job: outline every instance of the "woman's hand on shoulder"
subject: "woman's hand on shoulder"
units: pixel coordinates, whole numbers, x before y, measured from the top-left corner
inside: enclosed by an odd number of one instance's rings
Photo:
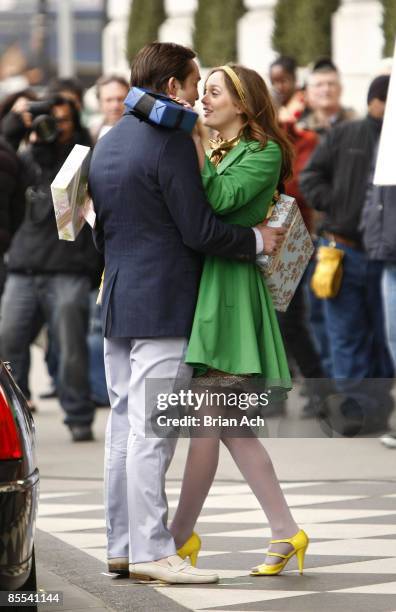
[[[170,95],[169,97],[176,102],[180,104],[186,108],[190,110],[194,110],[192,105],[184,99],[177,96]],[[194,141],[198,139],[201,143],[201,139],[198,127],[198,122],[196,122],[194,127],[191,133],[191,135]]]
[[[184,99],[177,96],[170,95],[169,97],[176,102],[180,104],[186,108],[193,110],[193,108],[191,104]]]

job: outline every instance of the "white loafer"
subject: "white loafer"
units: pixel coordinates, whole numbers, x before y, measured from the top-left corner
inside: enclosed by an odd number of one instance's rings
[[[192,566],[177,555],[174,555],[158,561],[129,564],[129,574],[130,578],[144,581],[157,580],[171,584],[190,584],[213,583],[218,582],[219,577],[214,571],[200,569]]]

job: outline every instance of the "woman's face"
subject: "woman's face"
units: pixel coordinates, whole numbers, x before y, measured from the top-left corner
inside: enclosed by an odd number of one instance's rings
[[[225,130],[227,131],[234,126],[237,128],[242,124],[242,110],[234,100],[226,87],[224,75],[223,71],[217,71],[210,75],[206,82],[204,95],[201,100],[204,112],[204,124],[209,127],[221,133]]]
[[[295,78],[289,73],[280,65],[274,65],[270,72],[270,78],[272,86],[278,98],[281,105],[285,105],[290,99],[294,93],[296,88]]]

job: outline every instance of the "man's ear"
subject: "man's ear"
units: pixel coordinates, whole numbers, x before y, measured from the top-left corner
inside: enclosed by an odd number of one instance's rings
[[[167,85],[167,91],[168,95],[177,96],[181,86],[181,85],[177,78],[173,76],[169,78]]]

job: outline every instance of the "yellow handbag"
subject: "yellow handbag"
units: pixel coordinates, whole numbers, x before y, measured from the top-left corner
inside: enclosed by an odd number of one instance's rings
[[[311,279],[311,288],[316,297],[322,299],[333,298],[337,296],[341,286],[343,271],[342,261],[344,256],[344,251],[335,247],[331,242],[329,246],[320,246],[316,256],[317,261],[315,269]]]

